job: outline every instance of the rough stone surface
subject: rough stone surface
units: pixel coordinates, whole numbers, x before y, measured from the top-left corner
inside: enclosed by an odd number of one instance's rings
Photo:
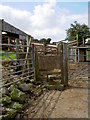
[[[19,88],[24,92],[29,92],[30,90],[29,84],[28,86],[26,83],[23,83],[19,85]]]
[[[8,88],[4,87],[2,89],[1,87],[0,93],[3,95],[8,95],[9,93]]]

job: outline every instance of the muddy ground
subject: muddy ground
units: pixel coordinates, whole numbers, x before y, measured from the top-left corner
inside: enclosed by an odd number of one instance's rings
[[[45,90],[43,94],[30,105],[29,109],[26,110],[27,115],[28,113],[28,118],[88,118],[88,81],[76,80],[71,80],[73,81],[69,81],[69,85],[68,89],[67,89],[63,91],[49,90]]]
[[[43,94],[32,103],[34,104],[30,104],[29,108],[26,111],[27,115],[28,113],[28,118],[88,118],[88,85],[88,70],[87,72],[88,64],[86,63],[82,63],[78,64],[69,64],[69,86],[66,90],[62,91],[50,90],[44,90]]]

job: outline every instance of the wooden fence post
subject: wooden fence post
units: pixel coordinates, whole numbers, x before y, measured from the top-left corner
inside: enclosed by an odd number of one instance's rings
[[[61,73],[61,82],[65,87],[68,86],[68,55],[67,44],[65,43],[61,43],[60,48],[60,59]]]
[[[23,75],[24,73],[24,69],[26,68],[26,64],[28,64],[28,67],[27,65],[28,69],[30,68],[29,61],[28,59],[30,50],[31,40],[30,36],[27,36],[27,50],[24,63],[23,70]],[[28,77],[29,75],[29,69],[28,71]]]
[[[65,42],[63,45],[63,65],[64,69],[63,67],[64,71],[63,69],[64,73],[64,86],[67,87],[68,85],[68,55],[67,44]]]
[[[14,39],[16,40],[16,58],[18,61],[19,57],[19,45],[18,47],[19,43],[19,39],[18,38]]]
[[[61,83],[64,84],[64,76],[63,63],[63,43],[61,43],[60,48],[60,60],[61,72]]]
[[[36,46],[34,49],[34,59],[35,71],[34,70],[35,74],[35,78],[33,79],[38,80],[39,80],[39,71],[38,58],[38,54]]]
[[[10,37],[8,37],[8,44],[10,44]],[[10,46],[8,46],[8,51],[10,51]]]

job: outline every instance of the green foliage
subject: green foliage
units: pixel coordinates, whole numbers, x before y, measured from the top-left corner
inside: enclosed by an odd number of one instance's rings
[[[89,34],[90,34],[88,26],[84,24],[80,24],[76,22],[78,21],[75,21],[74,24],[71,24],[70,28],[69,28],[65,31],[67,32],[67,36],[66,40],[72,41],[76,39],[76,35],[78,34],[78,40],[80,46],[83,42],[83,38],[86,39]]]

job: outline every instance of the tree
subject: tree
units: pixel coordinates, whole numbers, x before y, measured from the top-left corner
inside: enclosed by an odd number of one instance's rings
[[[37,39],[33,39],[33,42],[39,42],[39,40]]]
[[[47,38],[43,38],[40,40],[41,41],[39,42],[44,44],[44,53],[46,56],[46,48],[47,44],[50,44],[51,38],[45,39]]]
[[[66,30],[67,34],[67,36],[66,40],[67,40],[71,41],[76,40],[76,36],[78,35],[78,43],[80,46],[83,42],[83,38],[85,40],[90,33],[89,30],[88,26],[85,24],[80,24],[76,22],[78,21],[75,21],[74,24],[71,24],[70,28]]]
[[[43,37],[41,40],[40,38],[40,43],[45,43],[46,41],[45,37],[44,39]]]
[[[40,41],[40,43],[43,43],[45,45],[50,44],[51,38],[45,39],[47,38],[42,38]]]
[[[48,38],[47,40],[47,44],[50,44],[51,40],[51,38]]]

